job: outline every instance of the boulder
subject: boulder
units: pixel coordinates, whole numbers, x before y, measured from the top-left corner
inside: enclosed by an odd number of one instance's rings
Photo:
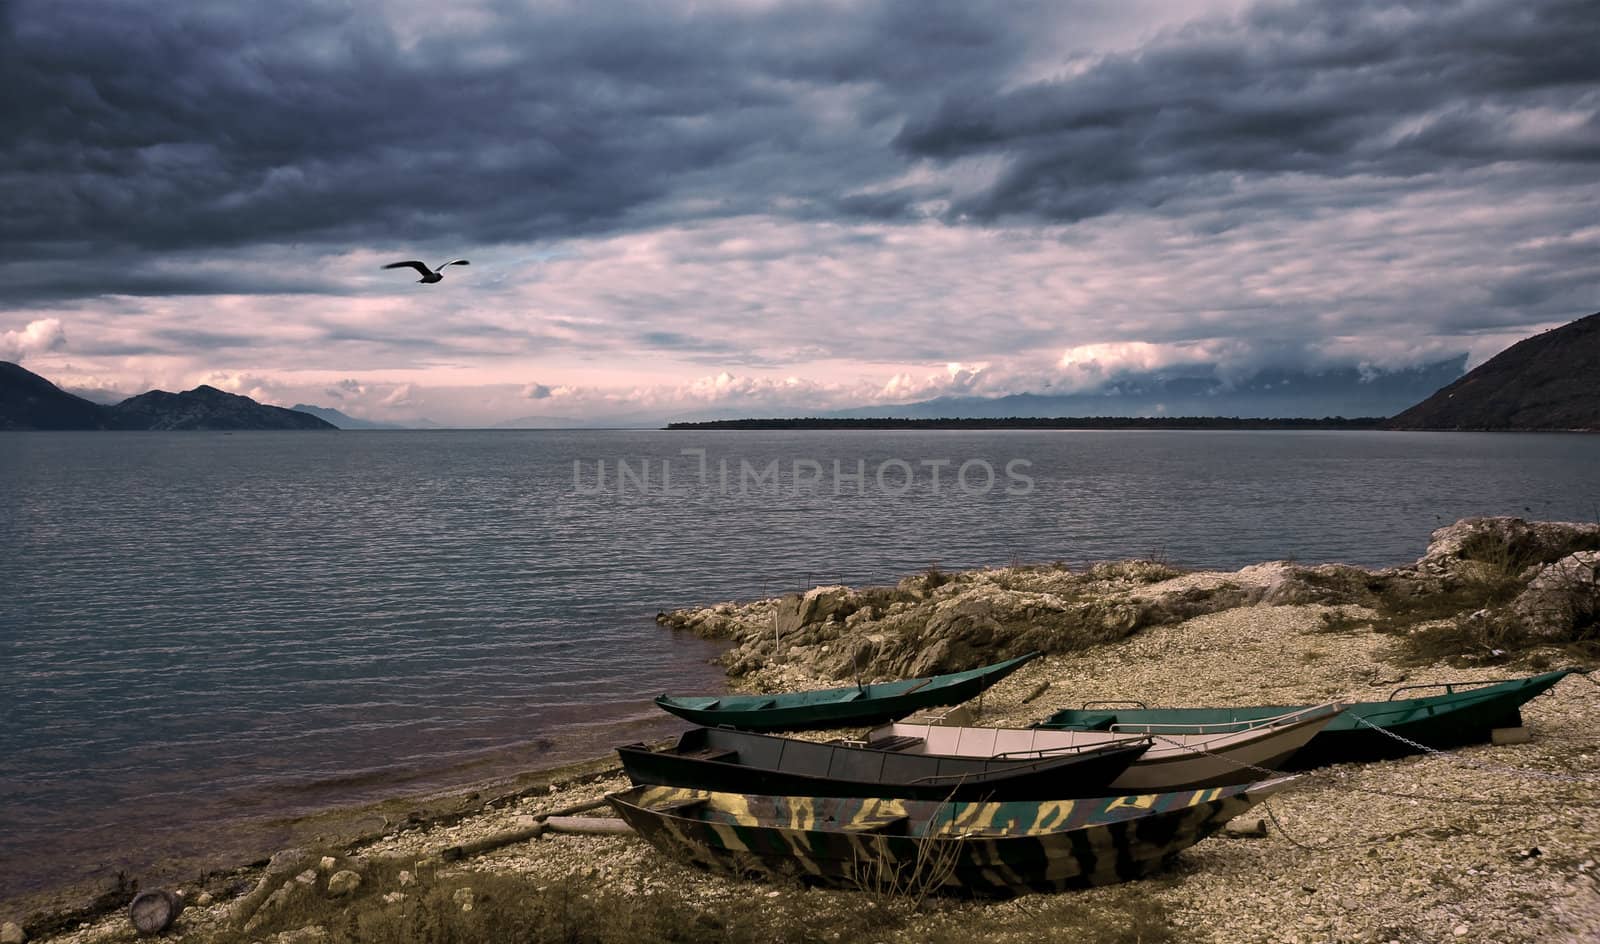
[[[301,880],[305,873],[285,882],[262,901],[260,905],[243,925],[243,930],[248,934],[256,931],[292,902],[311,893],[315,883],[315,871],[310,871],[311,881]]]
[[[1565,556],[1543,567],[1510,606],[1510,610],[1526,633],[1536,638],[1553,642],[1572,642],[1586,631],[1594,632],[1600,616],[1600,551],[1582,551]]]
[[[263,875],[253,890],[230,907],[231,915],[236,922],[245,922],[257,913],[277,885],[280,878],[302,868],[312,855],[304,848],[290,848],[275,853],[270,859]]]
[[[362,881],[361,876],[354,871],[346,869],[336,872],[328,878],[327,894],[332,897],[341,897],[349,894],[359,887]]]
[[[1272,605],[1295,605],[1314,604],[1333,605],[1370,603],[1372,596],[1369,585],[1373,578],[1372,574],[1362,568],[1341,564],[1326,564],[1307,567],[1285,562],[1273,562],[1245,568],[1238,572],[1241,582],[1250,573],[1259,578],[1259,594],[1255,601]]]
[[[1569,522],[1528,521],[1510,516],[1465,518],[1432,532],[1426,554],[1416,562],[1416,569],[1426,574],[1455,573],[1463,562],[1474,561],[1514,571],[1536,564],[1550,563],[1576,551],[1600,548],[1600,524]]]
[[[25,944],[27,936],[23,929],[14,922],[7,921],[0,925],[0,944]]]
[[[790,594],[779,599],[776,612],[777,630],[780,635],[787,635],[799,631],[803,626],[835,620],[842,621],[862,606],[862,601],[855,591],[848,587],[840,586],[821,586],[812,589],[803,594]]]

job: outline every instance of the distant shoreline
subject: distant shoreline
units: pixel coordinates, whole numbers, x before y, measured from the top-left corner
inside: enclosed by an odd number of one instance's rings
[[[1219,430],[1290,429],[1379,430],[1386,418],[1379,417],[1269,418],[1205,417],[1054,417],[960,418],[917,419],[916,418],[762,418],[669,423],[663,428],[671,430],[735,429],[740,430],[937,429],[981,430],[1002,429],[1125,430],[1171,430],[1194,429]]]

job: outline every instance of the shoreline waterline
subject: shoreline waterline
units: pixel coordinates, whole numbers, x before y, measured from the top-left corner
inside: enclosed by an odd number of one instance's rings
[[[0,914],[12,921],[39,914],[52,916],[81,912],[83,921],[107,912],[86,913],[96,898],[117,887],[119,874],[147,889],[193,884],[198,877],[245,871],[287,847],[346,849],[374,842],[401,829],[429,828],[523,797],[541,794],[553,787],[582,783],[621,770],[614,751],[580,758],[564,758],[551,764],[439,788],[400,793],[379,799],[329,806],[251,822],[244,836],[216,837],[212,848],[202,849],[197,841],[190,850],[137,870],[120,869],[93,878],[63,879],[0,901]],[[143,851],[122,857],[125,861],[148,859],[150,845],[136,841],[129,846]],[[210,835],[197,827],[185,835],[195,838]]]

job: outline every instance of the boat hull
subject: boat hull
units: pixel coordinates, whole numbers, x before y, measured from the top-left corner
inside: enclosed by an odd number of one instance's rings
[[[1333,720],[1286,762],[1285,769],[1299,770],[1335,763],[1388,759],[1425,752],[1408,741],[1436,750],[1487,742],[1495,728],[1520,726],[1522,704],[1548,690],[1574,670],[1559,671],[1426,697],[1348,704],[1343,715]],[[1053,715],[1038,727],[1065,730],[1099,730],[1115,723],[1119,732],[1155,730],[1164,734],[1197,732],[1212,726],[1255,721],[1267,716],[1297,709],[1292,706],[1255,706],[1235,708],[1122,709],[1112,712],[1068,709]]]
[[[923,678],[792,693],[690,698],[662,695],[654,699],[659,708],[706,727],[728,726],[747,731],[795,731],[876,724],[900,718],[926,708],[958,704],[978,695],[1038,655],[1036,651],[1011,660],[962,672]]]
[[[1082,751],[1043,757],[1008,759],[933,756],[845,746],[724,729],[698,728],[685,733],[673,747],[656,751],[638,743],[617,748],[625,771],[635,784],[652,784],[737,793],[833,797],[877,797],[926,800],[1058,799],[1108,795],[1108,785],[1145,751],[1151,742],[1136,736],[1098,745]]]
[[[1272,775],[1339,716],[1342,706],[1331,703],[1271,717],[1252,729],[1217,733],[1175,733],[1163,728],[1151,734],[1156,743],[1109,783],[1109,793],[1160,793],[1243,783]],[[868,743],[892,740],[915,741],[904,750],[947,756],[984,757],[1046,757],[1059,750],[1077,750],[1137,735],[1125,733],[959,727],[898,723],[872,730]]]
[[[884,888],[994,897],[1116,883],[1149,875],[1287,782],[1287,778],[1250,785],[1166,794],[1024,803],[922,803],[900,800],[757,796],[643,786],[608,798],[621,816],[658,849],[684,861],[730,875],[791,878],[832,887],[866,889]]]

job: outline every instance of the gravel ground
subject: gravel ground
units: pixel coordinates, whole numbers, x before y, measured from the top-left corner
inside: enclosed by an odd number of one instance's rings
[[[1185,851],[1169,874],[1144,881],[1068,894],[1086,908],[1115,914],[1153,902],[1164,907],[1179,941],[1237,944],[1400,941],[1600,942],[1600,686],[1574,675],[1523,710],[1532,743],[1468,748],[1452,754],[1321,769],[1244,817],[1270,821],[1265,838],[1215,837]],[[1384,659],[1392,640],[1360,627],[1329,632],[1326,615],[1361,616],[1355,608],[1250,606],[1159,627],[1090,652],[1037,659],[984,695],[976,724],[1021,725],[1089,699],[1137,698],[1153,705],[1210,705],[1383,699],[1398,685],[1525,675],[1524,669],[1399,668]],[[680,894],[705,903],[801,895],[809,907],[826,908],[850,893],[810,891],[727,880],[679,866],[632,837],[553,835],[482,854],[458,868],[515,871],[541,879],[586,874],[640,894]],[[395,832],[360,850],[361,856],[422,856],[531,823],[534,815],[627,787],[619,776],[534,797],[445,826]],[[1030,896],[1002,903],[946,902],[913,917],[905,927],[875,937],[886,942],[921,942],[933,931],[963,931],[970,940],[1014,940],[1048,902]],[[135,939],[121,914],[51,940],[84,944]],[[186,910],[182,926],[199,934],[227,919],[225,901]],[[817,684],[792,666],[775,673],[799,688]]]

